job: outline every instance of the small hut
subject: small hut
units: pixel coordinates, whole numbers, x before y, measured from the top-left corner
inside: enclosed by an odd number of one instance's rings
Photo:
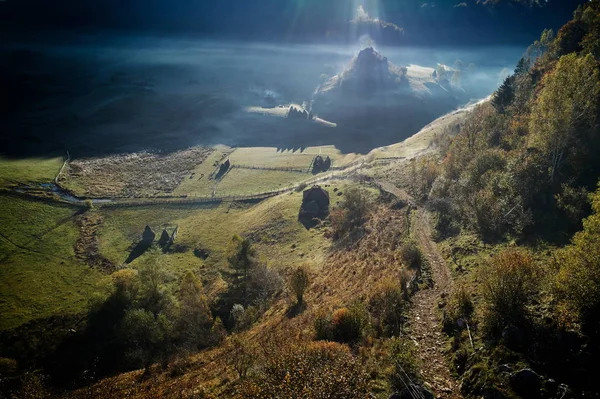
[[[142,239],[141,243],[148,246],[152,244],[154,240],[156,235],[149,225],[146,225],[146,226],[143,233],[142,234]]]
[[[169,242],[170,240],[170,236],[167,230],[165,229],[163,229],[163,230],[160,237],[158,241],[158,243],[161,248],[166,246]]]
[[[215,179],[219,179],[225,175],[227,173],[231,166],[231,163],[229,159],[228,159],[220,165],[219,170],[216,175],[215,178]]]
[[[219,172],[220,174],[224,174],[230,168],[231,164],[229,159],[228,159],[223,163],[221,164]]]
[[[313,174],[316,174],[322,172],[326,172],[331,166],[331,160],[329,156],[328,156],[324,159],[319,155],[317,155],[314,160],[312,170],[313,168]]]
[[[304,191],[302,204],[300,210],[300,218],[313,218],[326,215],[329,211],[329,206],[330,200],[328,191],[324,190],[321,186],[316,185],[311,188]]]

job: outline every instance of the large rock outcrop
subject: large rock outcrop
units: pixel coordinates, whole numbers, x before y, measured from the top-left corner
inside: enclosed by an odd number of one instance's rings
[[[367,128],[374,129],[380,127],[387,132],[391,128],[412,134],[437,117],[455,108],[468,99],[464,90],[449,84],[447,80],[438,80],[433,77],[434,69],[415,66],[402,67],[393,64],[388,59],[371,47],[362,50],[349,64],[345,70],[322,83],[313,94],[312,112],[316,115],[349,128]]]

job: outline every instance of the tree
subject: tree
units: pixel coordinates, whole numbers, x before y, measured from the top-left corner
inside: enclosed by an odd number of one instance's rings
[[[303,296],[305,291],[310,283],[310,278],[307,266],[299,266],[292,274],[289,285],[291,289],[297,297],[297,302],[300,306],[303,302]]]
[[[583,231],[576,233],[570,245],[557,253],[557,259],[560,269],[556,279],[556,290],[562,303],[566,304],[568,310],[582,321],[584,330],[596,336],[600,333],[600,278],[600,186],[591,197],[593,214],[583,221]]]
[[[542,152],[546,158],[549,166],[550,180],[551,185],[559,173],[566,159],[568,150],[576,145],[579,138],[583,138],[588,131],[592,129],[596,119],[598,108],[598,98],[600,94],[600,76],[596,62],[590,54],[579,58],[576,54],[570,54],[560,58],[554,70],[547,75],[542,82],[543,87],[533,107],[530,122],[530,129],[532,133],[532,144]],[[578,144],[585,146],[584,141]]]
[[[516,67],[514,73],[516,76],[520,76],[528,73],[529,69],[529,67],[526,62],[525,58],[521,58],[518,62]]]
[[[177,333],[180,337],[182,344],[192,350],[196,350],[210,345],[210,332],[213,322],[206,296],[204,295],[202,285],[198,277],[188,270],[181,282],[178,296],[179,300],[179,316],[177,322]]]
[[[491,102],[496,111],[500,113],[505,113],[507,108],[512,102],[514,98],[514,88],[513,86],[514,80],[513,76],[509,76],[504,79],[502,84],[496,91],[493,95]]]
[[[255,257],[256,255],[256,251],[249,240],[236,235],[232,237],[228,259],[227,260],[230,266],[235,272],[236,284],[241,289],[241,293],[245,306],[248,302],[248,284],[249,274],[252,268],[258,263]]]
[[[531,255],[525,252],[512,249],[508,249],[494,256],[482,271],[482,295],[485,302],[486,315],[485,319],[488,332],[495,333],[510,324],[519,324],[526,314],[525,307],[535,290],[538,276],[538,270]]]
[[[227,358],[230,364],[242,379],[246,377],[249,371],[255,363],[257,356],[256,346],[247,339],[239,335],[235,335],[230,338],[227,347]]]
[[[147,370],[155,362],[161,360],[165,364],[171,351],[171,341],[173,329],[173,325],[169,319],[163,314],[155,315],[150,311],[142,309],[133,309],[126,312],[121,328],[121,334],[125,339],[127,346],[126,357],[132,367],[143,367]]]

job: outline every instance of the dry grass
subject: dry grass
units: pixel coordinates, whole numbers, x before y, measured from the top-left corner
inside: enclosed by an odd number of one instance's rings
[[[170,154],[136,153],[91,159],[75,160],[71,162],[61,176],[60,184],[80,196],[93,197],[127,197],[152,196],[172,193],[175,189],[186,177],[188,178],[197,165],[201,164],[213,150],[204,148],[192,148]]]
[[[295,227],[281,225],[276,221],[288,214],[285,203],[297,204],[300,194],[280,196],[245,211],[245,217],[232,216],[228,223],[250,224],[244,231],[265,232],[270,239],[258,243],[259,252],[274,260],[284,275],[288,275],[299,262],[306,262],[311,265],[314,278],[304,297],[308,309],[294,318],[288,318],[287,311],[295,300],[292,293],[281,294],[269,309],[245,336],[255,342],[264,342],[273,334],[297,334],[305,339],[313,337],[313,321],[317,311],[332,311],[345,306],[356,300],[367,301],[374,286],[386,279],[398,280],[403,267],[398,252],[398,246],[405,238],[407,226],[407,216],[405,210],[391,210],[384,206],[377,206],[371,219],[365,225],[366,234],[350,248],[327,249],[331,242],[323,238],[326,228],[291,234]],[[207,392],[217,397],[227,397],[232,394],[233,384],[237,376],[227,363],[227,355],[222,347],[203,352],[189,358],[190,366],[181,377],[170,377],[168,371],[157,371],[151,379],[141,380],[141,372],[132,372],[102,381],[88,389],[72,394],[67,398],[99,397],[106,398],[203,397],[198,392]],[[313,251],[307,262],[306,257],[297,258],[298,247],[292,248],[286,243],[304,241],[307,251]],[[195,391],[197,396],[191,395]]]

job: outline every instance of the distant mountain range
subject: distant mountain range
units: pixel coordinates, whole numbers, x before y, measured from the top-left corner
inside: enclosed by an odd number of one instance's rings
[[[369,33],[378,43],[397,45],[525,44],[532,41],[545,28],[557,28],[569,20],[575,7],[586,1],[542,0],[364,0],[363,9],[367,17],[357,21],[356,3],[345,0],[191,0],[179,1],[157,0],[2,0],[0,4],[0,31],[27,31],[51,28],[91,30],[110,29],[156,33],[187,33],[218,39],[274,41],[279,42],[354,42],[359,35]]]

